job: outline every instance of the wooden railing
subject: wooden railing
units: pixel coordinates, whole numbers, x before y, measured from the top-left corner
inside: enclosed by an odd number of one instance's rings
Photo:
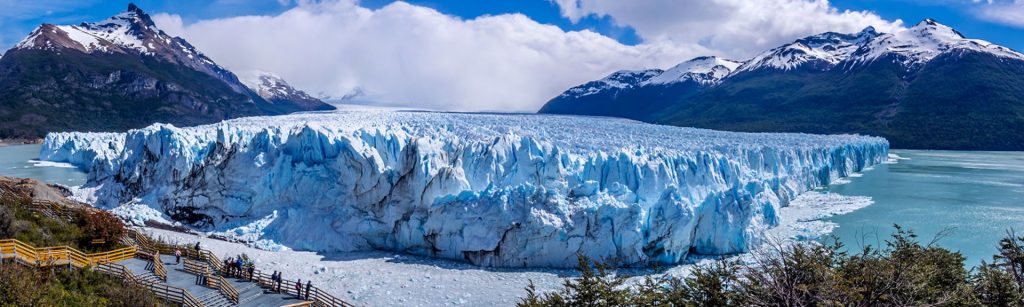
[[[137,247],[128,247],[107,252],[87,254],[67,246],[61,246],[37,248],[17,240],[13,239],[0,240],[0,258],[5,259],[13,259],[28,264],[36,266],[68,265],[81,268],[88,267],[92,267],[101,264],[120,261],[133,258],[137,252]]]
[[[203,307],[203,304],[193,296],[187,290],[163,284],[158,284],[137,279],[126,267],[116,263],[107,263],[96,266],[94,270],[122,279],[126,285],[135,285],[144,288],[163,300],[174,303],[190,307]]]
[[[141,249],[157,251],[170,254],[176,250],[181,252],[184,257],[205,261],[211,270],[222,275],[227,275],[227,271],[222,261],[215,254],[208,250],[204,249],[197,250],[191,245],[172,244],[160,242],[151,239],[147,236],[135,230],[128,230],[127,235],[138,244]],[[312,306],[325,307],[343,307],[356,306],[338,298],[314,286],[310,288],[309,299]],[[302,285],[302,295],[294,290],[295,280],[286,280],[282,280],[281,292],[287,294],[305,298],[306,291],[305,284]],[[254,269],[253,277],[254,281],[264,287],[271,288],[276,288],[276,285],[272,285],[270,275]],[[209,278],[207,283],[213,283],[213,278]],[[284,275],[289,275],[286,271]]]
[[[167,280],[167,273],[166,268],[162,261],[160,257],[160,252],[153,253],[152,260],[154,270],[154,274],[162,280],[166,282]]]
[[[209,275],[209,270],[205,263],[200,261],[187,258],[184,258],[184,270],[189,273],[196,275]]]
[[[187,290],[162,283],[142,282],[137,284],[145,288],[164,300],[190,307],[203,307],[202,303],[188,292]]]
[[[239,302],[239,294],[236,288],[221,276],[214,275],[208,278],[216,283],[216,288],[230,300],[236,304],[240,303]]]
[[[108,252],[87,254],[66,246],[36,248],[14,239],[0,240],[0,259],[12,259],[23,264],[37,267],[59,265],[67,265],[78,268],[88,268],[122,279],[124,283],[136,285],[145,288],[164,300],[190,307],[203,307],[201,303],[187,291],[180,288],[138,280],[127,268],[114,262],[130,259],[136,256],[137,248],[133,246]]]
[[[309,295],[308,299],[310,306],[337,307],[354,307],[354,305],[337,298],[314,286],[309,288]],[[295,288],[295,280],[282,279],[280,288],[280,292],[289,295],[294,295],[306,300],[306,284],[302,284],[302,289],[300,294]],[[258,270],[254,270],[253,276],[253,280],[263,287],[271,289],[277,289],[276,283],[272,282],[271,274],[267,274]],[[302,306],[301,304],[296,306]]]

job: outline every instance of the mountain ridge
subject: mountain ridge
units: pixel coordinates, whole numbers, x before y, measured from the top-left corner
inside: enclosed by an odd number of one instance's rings
[[[683,88],[679,86],[657,87],[646,86],[641,82],[621,84],[614,90],[595,87],[593,82],[576,87],[550,100],[539,112],[625,117],[654,123],[746,132],[856,133],[883,136],[891,141],[894,148],[939,149],[1024,150],[1024,124],[1024,54],[986,41],[967,38],[958,31],[928,18],[909,29],[895,33],[881,33],[870,27],[858,33],[847,34],[828,32],[802,38],[757,55],[714,84],[708,86]],[[573,91],[589,93],[584,97],[566,96]]]
[[[133,3],[127,10],[101,21],[74,25],[41,24],[0,59],[0,138],[27,138],[40,137],[48,132],[77,130],[96,131],[119,131],[146,126],[158,122],[184,126],[203,124],[244,116],[285,114],[300,111],[332,109],[333,107],[307,95],[301,100],[278,99],[272,102],[261,97],[258,93],[241,82],[234,73],[220,66],[182,38],[170,36],[158,28],[149,16]],[[288,86],[289,91],[300,92]]]

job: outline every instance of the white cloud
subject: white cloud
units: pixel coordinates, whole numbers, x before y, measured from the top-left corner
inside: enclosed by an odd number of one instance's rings
[[[871,12],[861,11],[839,11],[826,0],[689,0],[685,1],[667,0],[551,0],[558,5],[563,16],[575,21],[587,16],[609,16],[617,25],[633,27],[646,42],[670,42],[674,44],[697,44],[706,48],[718,51],[723,55],[741,59],[749,57],[757,53],[792,41],[796,38],[828,31],[851,33],[857,32],[870,25],[883,32],[894,31],[902,28],[902,20],[888,21]]]
[[[250,16],[200,21],[192,24],[183,24],[182,19],[176,15],[158,14],[153,17],[159,26],[170,34],[184,37],[217,62],[235,71],[263,70],[278,74],[295,86],[314,94],[326,94],[336,97],[362,92],[367,100],[445,110],[466,110],[535,111],[546,101],[567,88],[617,70],[669,66],[687,58],[709,52],[703,49],[665,44],[624,45],[592,31],[564,31],[554,26],[540,24],[523,15],[508,14],[464,20],[423,7],[397,2],[376,10],[366,9],[353,2],[336,1],[324,3],[300,2],[299,6],[276,16]]]
[[[374,11],[360,6],[356,0],[297,1],[296,7],[274,16],[247,16],[207,20],[186,24],[176,15],[158,14],[153,17],[166,32],[184,37],[216,61],[234,71],[268,71],[280,75],[290,83],[313,94],[326,94],[336,98],[361,92],[364,99],[388,104],[447,110],[534,111],[549,99],[570,87],[621,69],[665,68],[698,55],[719,55],[741,59],[801,36],[827,31],[855,32],[871,24],[883,31],[900,26],[901,22],[888,22],[871,13],[838,11],[825,0],[682,0],[555,0],[566,17],[576,20],[589,15],[610,16],[617,23],[634,27],[645,42],[633,47],[591,31],[565,31],[555,26],[541,24],[519,13],[463,19],[399,1]]]
[[[1004,1],[995,1],[989,0],[985,1],[975,0],[975,3],[983,3],[974,11],[976,16],[982,19],[993,22],[1019,28],[1024,28],[1024,0]]]

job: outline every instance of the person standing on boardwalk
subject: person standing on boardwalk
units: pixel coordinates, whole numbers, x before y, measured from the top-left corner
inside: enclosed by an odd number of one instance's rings
[[[200,242],[197,242],[194,247],[197,253],[197,254],[201,254],[201,251]]]
[[[302,286],[301,279],[300,279],[296,281],[295,287],[297,296],[296,297],[297,299],[301,299],[302,290]]]
[[[277,276],[278,272],[276,270],[272,273],[271,277],[271,281],[270,285],[272,290],[274,290],[277,282]]]
[[[243,271],[244,261],[241,257],[237,257],[235,265],[235,269],[237,277],[241,278],[245,278]]]
[[[248,277],[250,281],[253,281],[254,279],[254,272],[255,268],[254,264],[250,262],[249,266],[247,268]]]
[[[179,264],[180,264],[181,252],[180,250],[176,248],[174,252],[175,257],[176,261],[176,265]]]
[[[305,300],[309,301],[311,286],[312,288],[311,281],[312,280],[308,280],[306,285]]]

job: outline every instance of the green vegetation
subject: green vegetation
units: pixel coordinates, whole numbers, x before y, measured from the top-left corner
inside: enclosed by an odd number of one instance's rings
[[[0,306],[161,306],[165,305],[146,289],[124,284],[122,280],[92,270],[74,269],[64,266],[36,268],[17,264],[6,259],[0,266]],[[67,245],[86,252],[108,251],[120,247],[117,242],[125,230],[123,224],[107,211],[80,209],[58,210],[59,214],[53,217],[41,213],[28,197],[12,195],[0,196],[0,239],[13,238],[38,247]],[[104,240],[105,244],[91,244],[96,239]]]
[[[882,248],[867,247],[857,252],[846,252],[840,243],[826,245],[813,243],[780,246],[754,254],[749,264],[725,259],[709,264],[696,265],[690,275],[682,278],[668,276],[657,279],[648,276],[638,283],[627,283],[627,277],[613,274],[609,266],[580,257],[580,278],[566,279],[561,291],[539,294],[532,283],[526,287],[527,295],[518,306],[926,306],[1024,306],[1024,238],[1011,233],[1000,242],[1000,253],[993,257],[993,263],[985,263],[970,271],[964,268],[964,256],[937,246],[933,243],[921,244],[914,233],[897,227],[895,232]]]
[[[42,247],[66,245],[84,252],[95,252],[112,250],[121,247],[119,240],[125,230],[123,224],[114,216],[108,212],[100,210],[67,210],[64,215],[57,218],[53,218],[33,209],[31,199],[20,197],[0,197],[0,238],[13,238],[37,247]],[[104,243],[94,244],[93,240],[100,240]]]
[[[55,267],[39,269],[8,263],[0,264],[0,306],[162,306],[166,305],[146,289],[134,286],[124,285],[121,280],[93,271]]]
[[[124,54],[95,53],[91,55],[69,49],[59,53],[43,50],[13,50],[0,59],[0,138],[21,137],[28,138],[44,136],[49,131],[119,131],[144,127],[157,121],[182,126],[210,123],[233,117],[282,113],[259,109],[276,107],[234,91],[224,82],[208,74],[155,57]]]

